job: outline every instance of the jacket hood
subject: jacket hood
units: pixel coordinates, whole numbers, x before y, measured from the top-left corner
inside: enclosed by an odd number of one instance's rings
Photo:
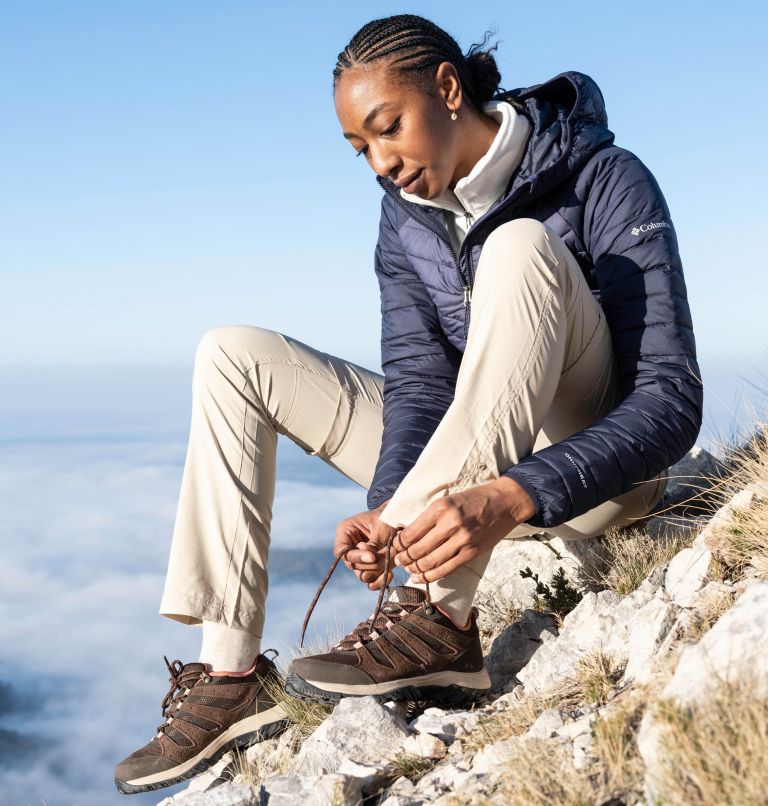
[[[510,102],[531,121],[532,129],[519,168],[514,172],[504,193],[504,197],[525,195],[527,201],[543,194],[581,167],[595,151],[613,142],[614,134],[607,127],[607,117],[603,96],[596,82],[587,74],[568,70],[541,84],[496,93],[493,100],[505,100]],[[378,183],[392,195],[399,194],[399,189],[390,179],[376,176]],[[416,206],[414,202],[404,202]]]
[[[513,178],[508,193],[525,184],[531,184],[530,193],[538,196],[577,170],[598,149],[613,142],[614,134],[608,128],[608,121],[603,96],[596,82],[588,75],[574,70],[560,74],[542,84],[502,92],[495,97],[510,101],[527,114],[533,125],[533,131],[518,172]]]

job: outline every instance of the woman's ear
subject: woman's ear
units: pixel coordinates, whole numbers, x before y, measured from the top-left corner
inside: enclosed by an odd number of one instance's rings
[[[435,76],[436,87],[439,94],[445,104],[453,110],[457,110],[461,105],[463,99],[461,83],[454,65],[450,62],[444,61],[438,67]]]

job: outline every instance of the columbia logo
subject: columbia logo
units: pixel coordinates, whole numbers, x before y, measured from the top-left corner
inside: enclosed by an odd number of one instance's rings
[[[659,228],[671,228],[671,225],[665,221],[655,222],[641,225],[640,227],[633,227],[631,231],[631,235],[634,236]]]

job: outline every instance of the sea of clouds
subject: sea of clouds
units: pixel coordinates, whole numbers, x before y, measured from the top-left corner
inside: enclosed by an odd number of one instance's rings
[[[117,793],[113,781],[114,764],[150,739],[162,720],[160,702],[169,684],[163,657],[198,660],[200,627],[182,625],[157,615],[187,444],[186,378],[144,380],[145,391],[162,392],[167,381],[176,396],[176,407],[151,393],[139,399],[148,410],[127,410],[117,381],[94,396],[90,374],[73,393],[83,398],[75,408],[66,387],[57,389],[50,379],[28,384],[28,407],[4,405],[0,430],[0,757],[0,801],[5,806],[106,806],[119,803],[151,804],[180,787],[128,798]],[[365,508],[365,491],[281,436],[278,451],[278,482],[273,514],[273,561],[264,645],[280,650],[279,662],[291,657],[308,603],[331,559],[334,528],[340,519]],[[341,567],[321,598],[310,628],[321,641],[370,614],[376,597]],[[45,406],[31,391],[46,392],[49,417],[42,417]],[[172,420],[156,414],[165,407],[175,414]]]

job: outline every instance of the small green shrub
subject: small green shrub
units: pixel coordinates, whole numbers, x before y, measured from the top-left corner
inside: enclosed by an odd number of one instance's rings
[[[582,593],[575,588],[567,577],[561,565],[553,575],[549,584],[541,582],[538,576],[528,566],[519,572],[522,578],[529,578],[533,580],[536,586],[533,595],[534,610],[549,611],[562,618],[575,608],[583,597]]]

